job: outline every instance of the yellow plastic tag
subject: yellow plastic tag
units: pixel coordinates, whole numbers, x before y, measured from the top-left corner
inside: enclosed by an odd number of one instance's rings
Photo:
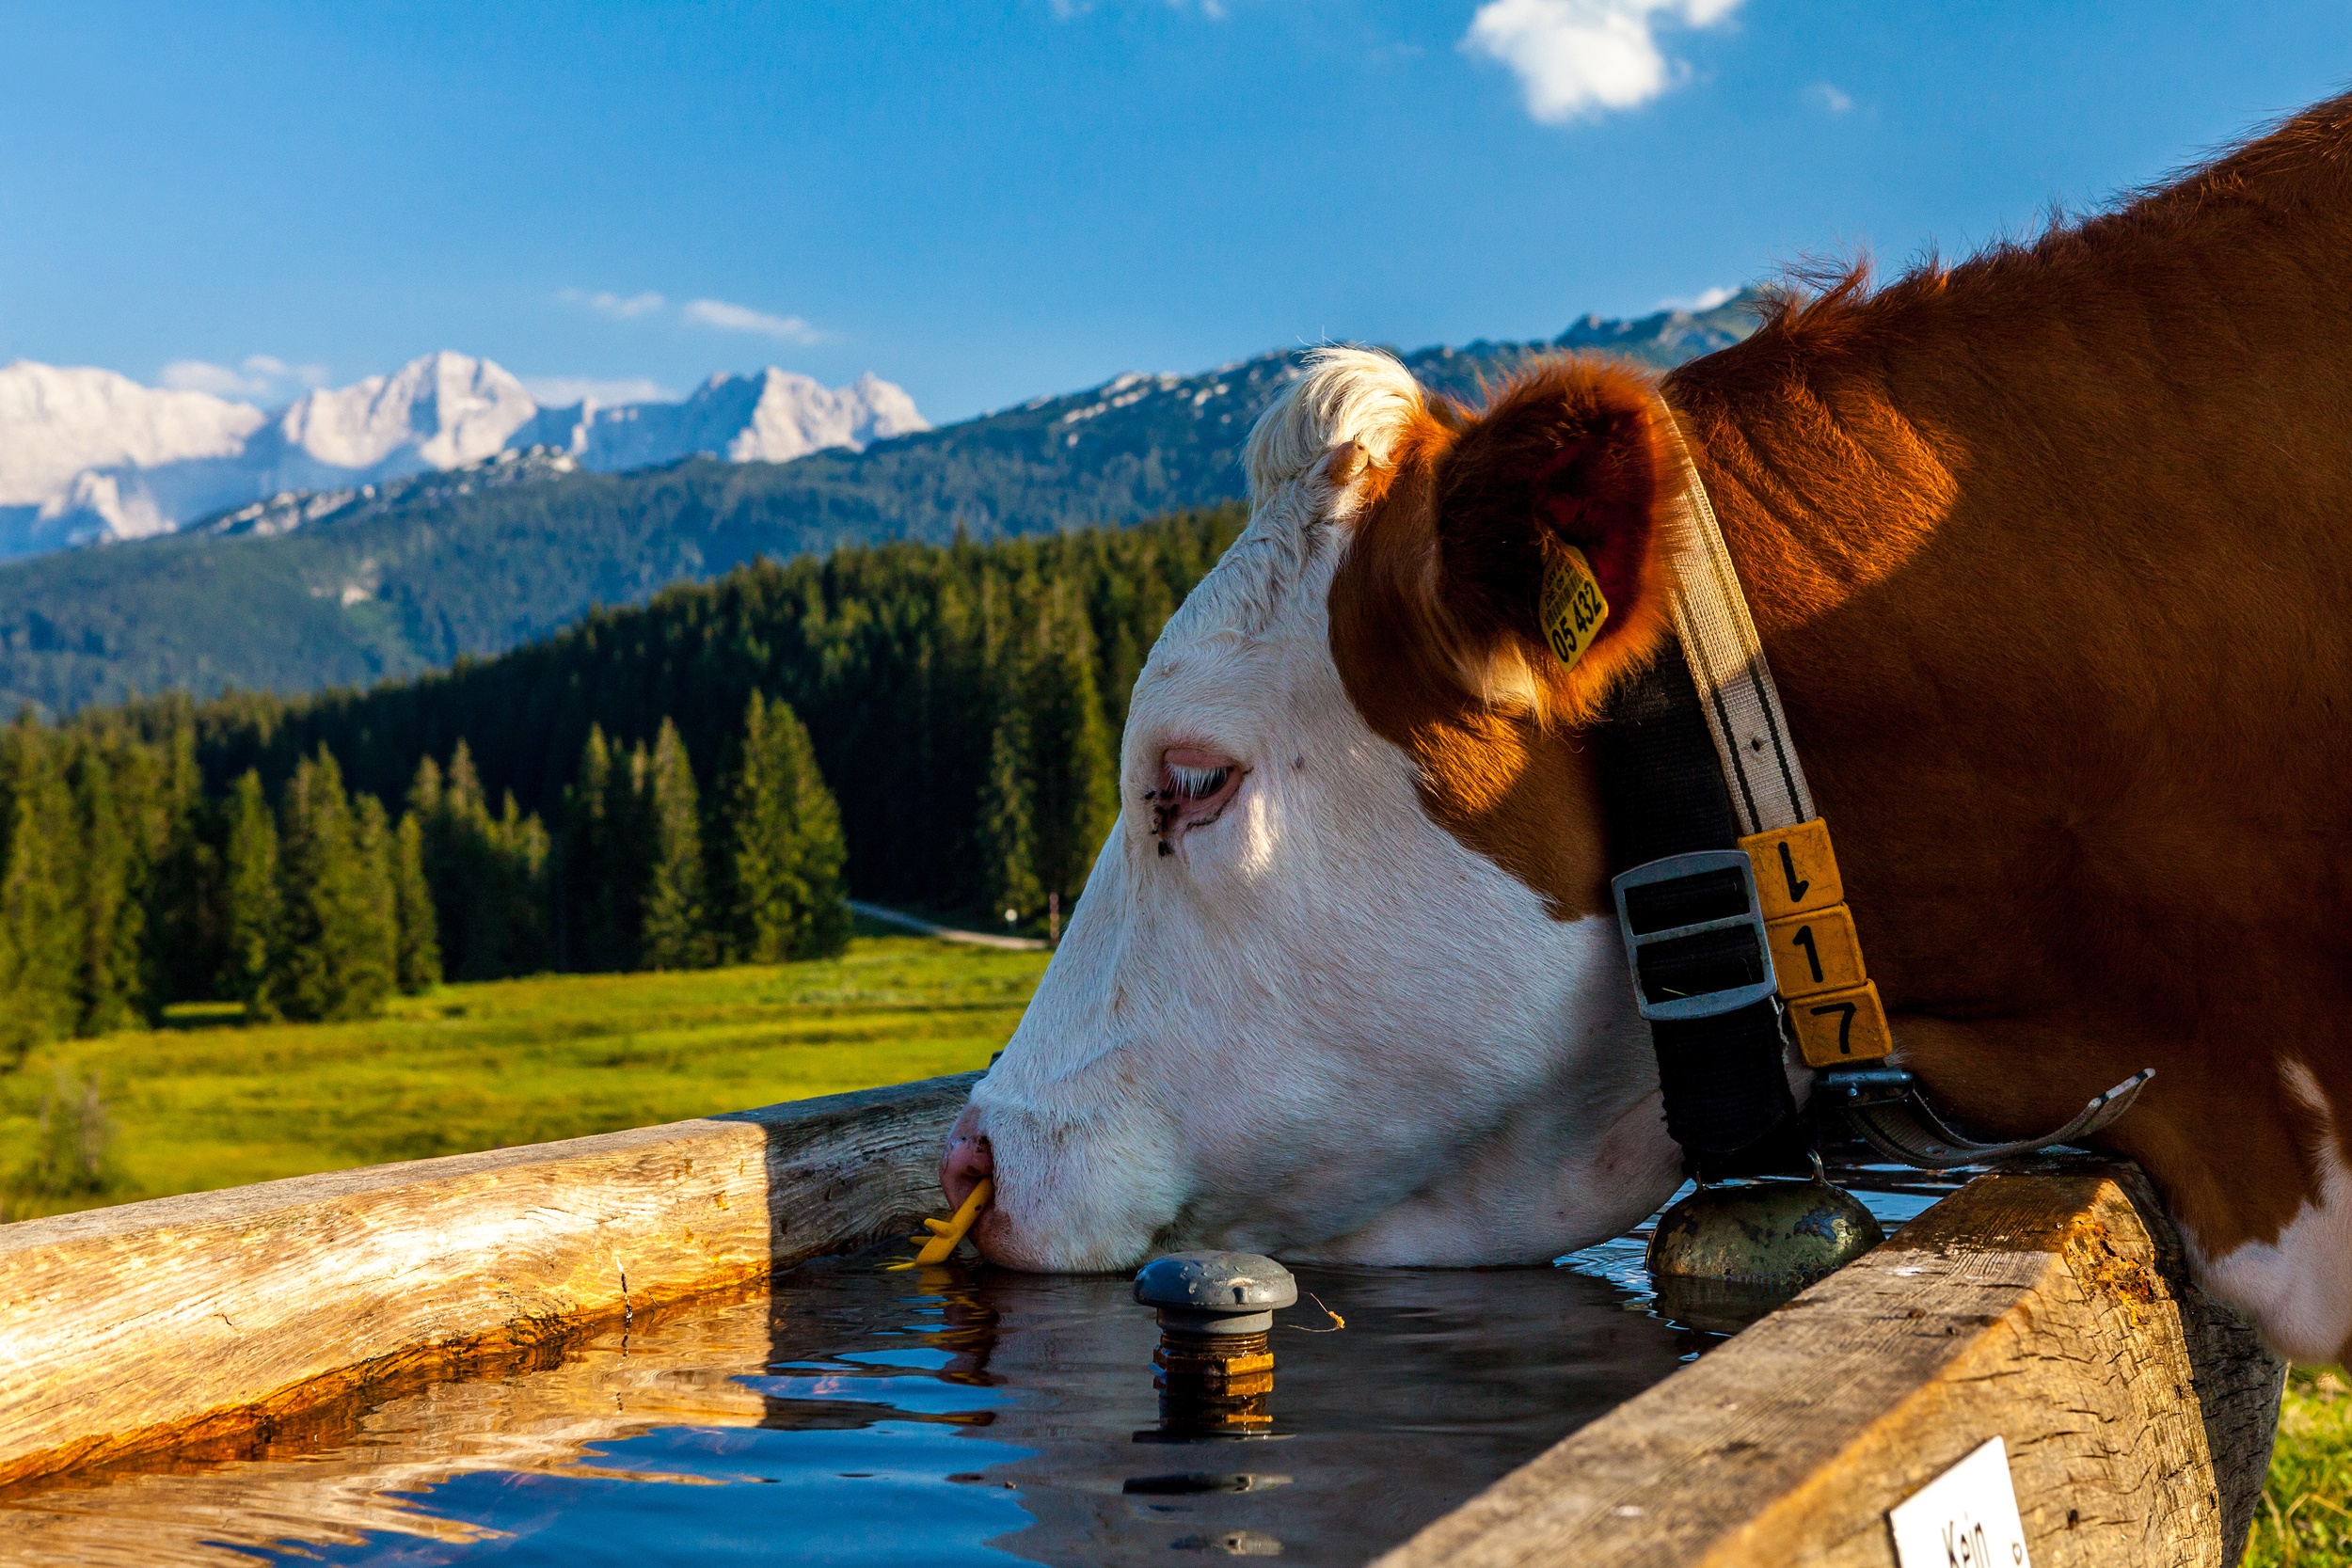
[[[1761,909],[1768,921],[1826,908],[1844,901],[1844,890],[1825,821],[1818,817],[1787,829],[1772,830],[1740,838],[1738,845],[1752,857]]]
[[[1867,979],[1851,911],[1842,903],[1827,909],[1772,921],[1766,927],[1780,995],[1786,1000],[1858,986]]]
[[[1586,557],[1576,547],[1566,546],[1547,573],[1538,612],[1549,643],[1564,665],[1572,668],[1591,646],[1610,610]]]
[[[1866,981],[1857,987],[1804,997],[1787,1004],[1804,1057],[1809,1066],[1822,1068],[1883,1058],[1892,1052],[1891,1031],[1875,984]]]

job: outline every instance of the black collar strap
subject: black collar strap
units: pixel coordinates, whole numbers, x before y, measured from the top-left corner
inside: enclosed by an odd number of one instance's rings
[[[1930,1168],[1949,1168],[2086,1137],[2124,1112],[2147,1071],[2093,1100],[2081,1115],[2047,1137],[2009,1144],[1979,1144],[1951,1131],[1919,1097],[1910,1074],[1886,1063],[1893,1042],[1883,1006],[1867,972],[1826,826],[1817,815],[1741,587],[1696,469],[1683,454],[1684,509],[1672,536],[1676,646],[1621,689],[1595,735],[1615,899],[1639,1006],[1651,1026],[1670,1132],[1684,1148],[1689,1172],[1702,1180],[1803,1168],[1811,1151],[1810,1129],[1795,1108],[1785,1075],[1783,1020],[1817,1081],[1816,1101],[1849,1112],[1861,1134],[1892,1159]],[[1583,560],[1574,553],[1546,582],[1541,610],[1554,650],[1573,664],[1608,613]]]
[[[1640,1006],[1649,1024],[1658,1061],[1669,1132],[1684,1149],[1687,1173],[1702,1180],[1803,1168],[1811,1140],[1788,1089],[1773,977],[1753,872],[1740,849],[1730,795],[1685,660],[1668,652],[1615,693],[1609,714],[1592,734],[1616,899]]]

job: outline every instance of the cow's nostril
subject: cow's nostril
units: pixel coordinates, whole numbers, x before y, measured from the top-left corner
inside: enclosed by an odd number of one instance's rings
[[[951,1206],[959,1207],[982,1179],[993,1177],[994,1171],[992,1147],[986,1134],[959,1131],[953,1134],[941,1168],[941,1186]]]

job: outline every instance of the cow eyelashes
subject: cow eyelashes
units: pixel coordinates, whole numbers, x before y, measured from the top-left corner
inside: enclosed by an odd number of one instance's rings
[[[1242,769],[1231,760],[1217,761],[1216,753],[1187,747],[1171,754],[1163,752],[1158,785],[1143,795],[1152,811],[1152,828],[1161,857],[1174,853],[1174,839],[1191,828],[1207,826],[1219,818],[1240,786]],[[1192,759],[1179,762],[1178,755]]]
[[[1199,768],[1168,764],[1167,768],[1170,793],[1183,800],[1199,800],[1215,795],[1221,789],[1230,775],[1231,768],[1222,767]]]

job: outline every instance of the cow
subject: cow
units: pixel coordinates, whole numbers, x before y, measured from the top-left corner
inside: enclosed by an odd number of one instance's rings
[[[1871,288],[1864,272],[1781,291],[1751,338],[1663,375],[1589,357],[1537,360],[1471,410],[1425,390],[1391,356],[1350,347],[1314,353],[1248,439],[1249,524],[1167,626],[1135,688],[1121,754],[1122,812],[1026,1015],[950,1132],[941,1178],[951,1202],[993,1179],[975,1237],[987,1259],[1024,1270],[1123,1270],[1168,1247],[1211,1245],[1379,1265],[1536,1263],[1625,1230],[1668,1197],[1682,1176],[1612,908],[1589,728],[1615,689],[1667,646],[1666,559],[1692,470],[1720,515],[1894,1029],[1897,1055],[1950,1119],[1981,1138],[2032,1137],[2143,1068],[2156,1075],[2099,1145],[2143,1165],[2180,1227],[2197,1277],[2296,1358],[2352,1357],[2352,97],[2344,97],[2106,214]],[[1564,546],[1583,550],[1613,610],[1591,652],[1570,668],[1546,648],[1535,597]]]

